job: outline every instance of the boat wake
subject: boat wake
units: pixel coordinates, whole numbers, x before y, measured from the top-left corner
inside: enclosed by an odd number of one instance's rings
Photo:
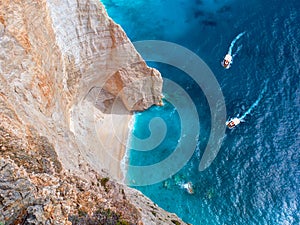
[[[267,88],[268,80],[265,84],[265,85],[258,98],[245,113],[240,117],[239,118],[240,121],[243,121],[245,117],[251,113],[253,109],[257,106],[263,97],[264,93],[266,92]]]
[[[244,122],[245,117],[251,113],[253,109],[257,106],[263,97],[263,96],[267,89],[267,87],[268,79],[266,83],[258,98],[244,114],[240,117],[238,117],[232,118],[226,121],[226,126],[230,129],[232,129],[238,125],[242,122]]]
[[[233,54],[232,55],[233,48],[235,44],[237,41],[238,40],[247,32],[243,32],[241,33],[235,37],[233,41],[231,42],[228,52],[229,56],[230,55],[234,58],[235,55],[237,55],[237,53],[241,50],[242,46],[243,45],[238,46],[237,51]]]

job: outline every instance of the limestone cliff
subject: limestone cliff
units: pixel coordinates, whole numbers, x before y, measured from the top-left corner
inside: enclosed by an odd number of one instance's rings
[[[116,182],[121,177],[118,157],[122,154],[126,141],[131,111],[145,109],[154,104],[158,104],[161,98],[162,80],[158,71],[147,66],[128,39],[123,30],[108,17],[102,4],[96,0],[79,1],[73,0],[60,1],[54,0],[29,1],[25,0],[0,0],[0,177],[0,223],[11,224],[100,224],[134,224],[173,224],[180,220],[174,215],[163,211],[137,191]]]

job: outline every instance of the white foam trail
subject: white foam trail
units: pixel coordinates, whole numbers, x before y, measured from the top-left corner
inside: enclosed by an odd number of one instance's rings
[[[242,45],[238,46],[238,48],[236,52],[232,55],[232,61],[233,59],[238,53],[241,49],[242,47]]]
[[[245,117],[251,113],[251,112],[259,103],[267,89],[267,86],[268,80],[265,85],[263,90],[261,92],[258,98],[251,106],[239,119],[242,121]]]
[[[231,55],[232,55],[232,50],[234,46],[234,45],[238,39],[239,39],[246,33],[244,32],[241,33],[235,37],[233,41],[232,41],[230,46],[229,49],[228,54]],[[237,51],[236,53],[233,55],[236,55]],[[238,50],[239,52],[239,49]]]

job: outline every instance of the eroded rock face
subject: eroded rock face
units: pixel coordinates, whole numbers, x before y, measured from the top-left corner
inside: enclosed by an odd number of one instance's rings
[[[125,106],[129,111],[136,110],[143,110],[154,104],[158,104],[161,98],[162,79],[158,71],[152,68],[147,67],[140,55],[135,51],[133,46],[122,29],[108,17],[104,8],[98,1],[79,1],[69,0],[67,1],[47,1],[52,21],[57,43],[65,60],[69,65],[67,82],[66,86],[70,89],[74,89],[77,95],[76,100],[82,100],[88,92],[86,92],[94,87],[101,87],[110,93],[121,98]]]
[[[161,101],[161,79],[160,75],[158,71],[154,69],[144,69],[148,67],[146,67],[144,62],[140,62],[142,63],[135,64],[135,67],[131,67],[127,69],[121,69],[114,73],[107,81],[104,86],[107,91],[112,94],[121,98],[126,108],[133,111],[144,110],[148,108],[153,104],[159,105]],[[152,94],[145,94],[150,93]]]
[[[119,140],[121,136],[127,136],[127,131],[116,132],[112,130],[119,130],[119,125],[112,129],[104,129],[101,124],[111,112],[105,108],[124,108],[120,121],[127,124],[130,117],[130,111],[137,110],[143,110],[154,104],[158,104],[161,98],[162,79],[158,71],[148,67],[136,51],[123,30],[108,17],[102,4],[98,0],[88,1],[80,1],[70,0],[66,1],[46,0],[33,3],[25,1],[8,1],[2,0],[0,7],[0,32],[1,36],[0,65],[1,94],[6,98],[10,104],[14,103],[14,109],[22,121],[33,126],[37,133],[49,139],[65,167],[74,171],[78,166],[74,162],[81,150],[83,157],[89,160],[90,156],[87,152],[100,155],[95,162],[90,162],[97,170],[101,168],[108,169],[107,161],[100,162],[105,157],[98,152],[109,149],[110,144]],[[105,107],[103,111],[95,106],[100,94]],[[88,95],[92,89],[98,89],[100,93],[92,98]],[[119,141],[119,146],[111,150],[115,152],[124,147],[124,143]],[[107,144],[107,136],[113,136],[112,140]],[[64,150],[70,148],[77,149],[72,151]],[[85,140],[88,135],[91,140]],[[116,110],[113,114],[120,114]],[[102,95],[103,91],[109,94]]]
[[[124,190],[120,185],[116,185],[105,178],[101,178],[98,174],[93,171],[85,171],[90,178],[95,182],[89,182],[66,172],[58,174],[52,175],[45,173],[30,173],[25,169],[16,165],[13,160],[6,157],[0,157],[0,207],[1,212],[0,217],[0,221],[10,224],[107,224],[112,221],[111,225],[119,222],[126,221],[131,224],[138,224],[141,217],[139,211],[124,196]]]
[[[111,161],[108,157],[114,158],[125,147],[128,129],[128,123],[132,110],[143,110],[154,104],[158,104],[161,98],[162,81],[159,72],[147,66],[128,39],[123,30],[108,17],[101,3],[97,0],[78,1],[74,0],[59,1],[55,0],[42,0],[38,1],[0,0],[0,223],[13,224],[111,224],[126,222],[130,224],[174,224],[174,220],[182,222],[174,215],[163,211],[137,191],[115,182],[114,178],[120,178],[119,160]],[[113,130],[109,120],[116,121]]]

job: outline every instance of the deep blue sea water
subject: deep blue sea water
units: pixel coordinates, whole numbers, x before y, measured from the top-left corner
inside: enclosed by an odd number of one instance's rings
[[[165,79],[173,80],[188,93],[196,106],[200,123],[198,142],[193,155],[186,165],[178,172],[164,181],[151,185],[135,187],[148,196],[161,207],[180,216],[183,220],[194,225],[205,224],[251,225],[256,224],[300,224],[300,72],[300,0],[239,0],[220,1],[216,0],[155,0],[151,1],[133,0],[102,0],[112,18],[121,25],[132,41],[149,40],[162,40],[176,43],[189,49],[202,58],[212,71],[218,81],[225,99],[227,117],[243,114],[256,100],[268,81],[266,92],[258,104],[238,127],[231,130],[227,129],[219,153],[211,165],[206,170],[199,172],[198,167],[209,137],[211,125],[211,112],[205,95],[197,83],[183,72],[171,66],[159,63],[148,62],[149,65],[157,68]],[[150,134],[148,125],[151,120],[158,117],[164,120],[167,127],[166,138],[151,151],[137,151],[131,148],[129,155],[129,164],[139,166],[150,165],[161,161],[170,155],[180,140],[180,116],[172,104],[166,101],[164,107],[153,107],[144,112],[136,114],[133,135],[141,139],[147,138]],[[246,34],[237,41],[236,46],[242,46],[229,70],[225,70],[220,63],[234,37],[245,30]],[[181,187],[182,182],[192,181],[195,193],[191,195]]]

